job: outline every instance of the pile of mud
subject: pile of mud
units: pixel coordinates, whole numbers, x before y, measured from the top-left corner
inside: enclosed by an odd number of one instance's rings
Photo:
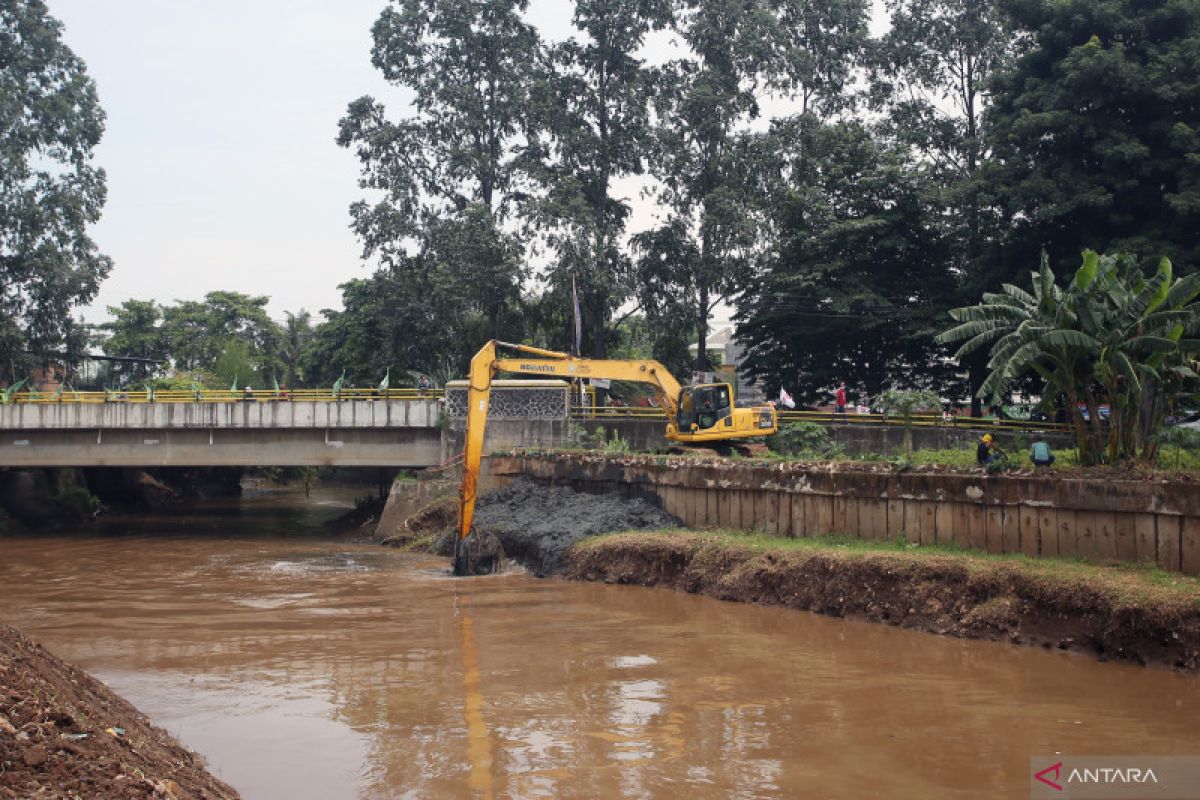
[[[153,726],[137,709],[81,669],[64,662],[10,627],[0,627],[0,798],[134,798],[236,800],[237,792],[208,773],[200,759],[166,732]]]
[[[565,553],[574,543],[586,537],[603,533],[680,527],[682,522],[646,500],[626,498],[618,494],[596,495],[580,493],[566,487],[543,486],[522,478],[481,498],[477,506],[474,523],[476,533],[498,537],[506,555],[541,575],[562,570]]]

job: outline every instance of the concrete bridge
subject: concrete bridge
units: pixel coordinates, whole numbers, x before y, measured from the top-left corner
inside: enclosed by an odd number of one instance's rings
[[[157,402],[27,403],[0,406],[0,467],[131,466],[356,466],[429,467],[442,463],[441,403],[436,399],[358,399],[315,401],[257,400],[246,402]]]
[[[463,449],[467,383],[458,380],[448,385],[444,396],[424,396],[413,390],[394,390],[381,396],[373,390],[351,390],[340,396],[325,390],[300,390],[286,395],[268,394],[247,399],[233,391],[137,393],[73,393],[57,399],[46,395],[0,405],[0,467],[303,466],[367,466],[421,468],[444,464]],[[607,438],[617,434],[635,451],[665,448],[665,417],[655,408],[573,409],[567,386],[563,381],[495,381],[484,453],[521,448],[552,448],[569,444],[571,423],[593,434],[603,427]],[[875,416],[852,415],[836,418],[801,412],[782,412],[782,422],[807,419],[828,424],[831,436],[850,454],[895,452],[902,442],[903,428]],[[1013,437],[1035,434],[1017,424],[973,426],[968,420],[947,426],[939,419],[920,422],[911,432],[917,448],[972,447],[982,429],[1004,437],[1005,446],[1018,443]],[[1060,430],[1037,430],[1058,446],[1066,443]]]

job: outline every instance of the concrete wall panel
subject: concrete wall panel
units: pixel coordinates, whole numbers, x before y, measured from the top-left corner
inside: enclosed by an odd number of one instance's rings
[[[1040,556],[1055,556],[1059,555],[1058,540],[1058,511],[1053,508],[1043,507],[1038,509],[1038,522],[1040,549]]]
[[[1040,539],[1038,509],[1023,504],[1020,508],[1020,542],[1021,552],[1030,557],[1037,557],[1040,553]]]
[[[1136,559],[1142,562],[1157,563],[1158,559],[1157,552],[1157,525],[1156,514],[1135,514]]]
[[[1181,539],[1181,572],[1190,575],[1200,575],[1200,518],[1188,517],[1183,520]]]
[[[1179,571],[1181,567],[1182,517],[1172,515],[1160,514],[1157,519],[1158,543],[1158,564],[1163,570]]]

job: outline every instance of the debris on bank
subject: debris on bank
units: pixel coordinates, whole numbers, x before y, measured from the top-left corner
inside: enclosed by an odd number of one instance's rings
[[[665,587],[722,599],[805,610],[840,617],[848,617],[965,638],[1000,640],[1083,652],[1096,656],[1200,672],[1200,592],[1159,587],[1149,577],[1110,568],[953,554],[856,550],[816,542],[804,547],[778,547],[738,541],[739,535],[683,532],[625,533],[578,544],[565,559],[565,578]],[[1190,584],[1193,579],[1180,576],[1176,579]]]
[[[679,520],[646,500],[629,498],[619,494],[596,495],[577,492],[567,487],[541,485],[520,477],[508,485],[481,498],[476,507],[474,526],[477,533],[493,535],[498,538],[506,555],[539,574],[552,573],[562,569],[565,552],[576,542],[588,536],[619,531],[648,530],[681,527]]]
[[[0,798],[154,798],[158,800],[236,800],[238,793],[206,771],[202,760],[163,730],[152,726],[143,714],[86,672],[61,660],[11,627],[0,626]]]

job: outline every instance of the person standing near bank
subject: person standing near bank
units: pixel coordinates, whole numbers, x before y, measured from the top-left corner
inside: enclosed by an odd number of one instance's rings
[[[836,413],[844,415],[846,413],[847,397],[845,382],[841,382],[837,390],[835,395]]]

